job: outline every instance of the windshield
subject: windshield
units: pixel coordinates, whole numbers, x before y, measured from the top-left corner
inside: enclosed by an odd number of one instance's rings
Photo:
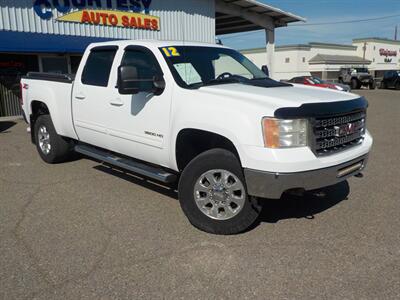
[[[354,68],[354,70],[358,73],[368,73],[368,69],[366,68]]]
[[[326,82],[321,79],[317,77],[310,77],[308,78],[312,83],[317,84],[322,84]]]
[[[251,84],[252,81],[263,80],[268,80],[272,82],[277,86],[275,81],[270,79],[255,65],[251,61],[235,50],[223,48],[211,47],[183,46],[178,46],[174,47],[164,47],[159,49],[165,58],[178,84],[185,88],[197,88],[208,85],[212,85],[232,83],[238,83]]]

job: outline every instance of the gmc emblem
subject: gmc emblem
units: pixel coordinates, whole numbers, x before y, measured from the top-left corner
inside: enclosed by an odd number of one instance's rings
[[[335,132],[335,136],[338,137],[347,136],[352,134],[356,132],[356,125],[353,123],[348,123],[339,126],[335,126],[334,128]]]

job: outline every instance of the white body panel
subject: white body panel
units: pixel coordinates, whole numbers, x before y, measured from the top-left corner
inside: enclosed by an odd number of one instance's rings
[[[28,119],[32,112],[32,102],[37,101],[44,102],[47,106],[51,115],[56,130],[60,135],[70,137],[77,140],[77,136],[74,129],[72,117],[71,95],[73,84],[69,83],[24,79],[21,81],[27,85],[27,89],[23,89],[23,100],[24,98],[23,108],[25,115]]]
[[[372,144],[372,137],[367,133],[363,143],[348,150],[324,157],[316,157],[309,147],[286,149],[268,149],[264,147],[261,121],[264,116],[273,116],[276,109],[283,107],[298,107],[305,103],[335,102],[355,99],[360,97],[350,93],[299,85],[288,87],[265,88],[239,84],[227,84],[200,88],[196,90],[185,89],[178,86],[158,48],[171,45],[183,45],[179,42],[122,41],[90,45],[83,58],[74,85],[46,82],[38,80],[22,80],[30,85],[24,96],[25,102],[24,108],[26,115],[30,116],[32,100],[40,100],[48,105],[52,119],[59,134],[178,171],[175,147],[179,132],[184,129],[198,129],[215,133],[225,137],[233,143],[237,150],[243,167],[257,170],[273,172],[298,172],[334,166],[361,156],[369,152]],[[166,88],[161,96],[141,94],[130,96],[120,95],[116,89],[117,69],[120,64],[124,49],[127,45],[139,45],[150,49],[156,57],[164,74]],[[81,73],[91,47],[101,45],[115,45],[119,47],[111,72],[108,87],[89,87],[80,83]],[[115,107],[110,103],[117,100],[123,104]],[[144,132],[156,133],[157,137],[149,135]],[[190,43],[191,46],[206,45]],[[84,95],[85,99],[75,98]]]

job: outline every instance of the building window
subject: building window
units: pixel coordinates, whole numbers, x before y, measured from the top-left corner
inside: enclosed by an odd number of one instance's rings
[[[44,56],[46,57],[41,57],[42,67],[42,72],[57,73],[65,74],[68,73],[68,62],[66,57],[62,57],[54,56],[55,57],[48,56]]]
[[[304,63],[306,62],[306,58],[304,56],[302,59],[303,64]]]
[[[290,62],[290,58],[285,58],[285,63],[289,63]]]
[[[71,72],[72,74],[76,74],[79,67],[79,66],[82,56],[71,56],[70,58],[71,68]]]

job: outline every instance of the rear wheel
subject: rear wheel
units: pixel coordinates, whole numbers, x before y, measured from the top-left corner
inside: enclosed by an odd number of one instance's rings
[[[387,87],[386,82],[385,81],[381,81],[380,88],[382,89],[386,89]]]
[[[373,82],[370,82],[369,87],[372,91],[373,90],[376,88],[376,84],[375,81],[371,81]]]
[[[400,81],[398,81],[395,86],[396,90],[400,90]]]
[[[182,173],[179,184],[179,200],[182,208],[189,221],[197,228],[206,232],[217,234],[234,234],[242,232],[249,228],[256,220],[260,213],[261,207],[256,198],[248,196],[246,190],[245,181],[240,163],[233,153],[223,149],[212,149],[201,154],[191,161]]]
[[[36,145],[39,154],[44,161],[48,163],[57,163],[65,161],[70,157],[71,151],[70,145],[68,141],[62,137],[58,135],[55,129],[50,116],[48,115],[40,115],[36,121],[34,127],[34,133]]]
[[[354,89],[359,89],[360,87],[359,81],[355,78],[351,79],[351,88]]]

